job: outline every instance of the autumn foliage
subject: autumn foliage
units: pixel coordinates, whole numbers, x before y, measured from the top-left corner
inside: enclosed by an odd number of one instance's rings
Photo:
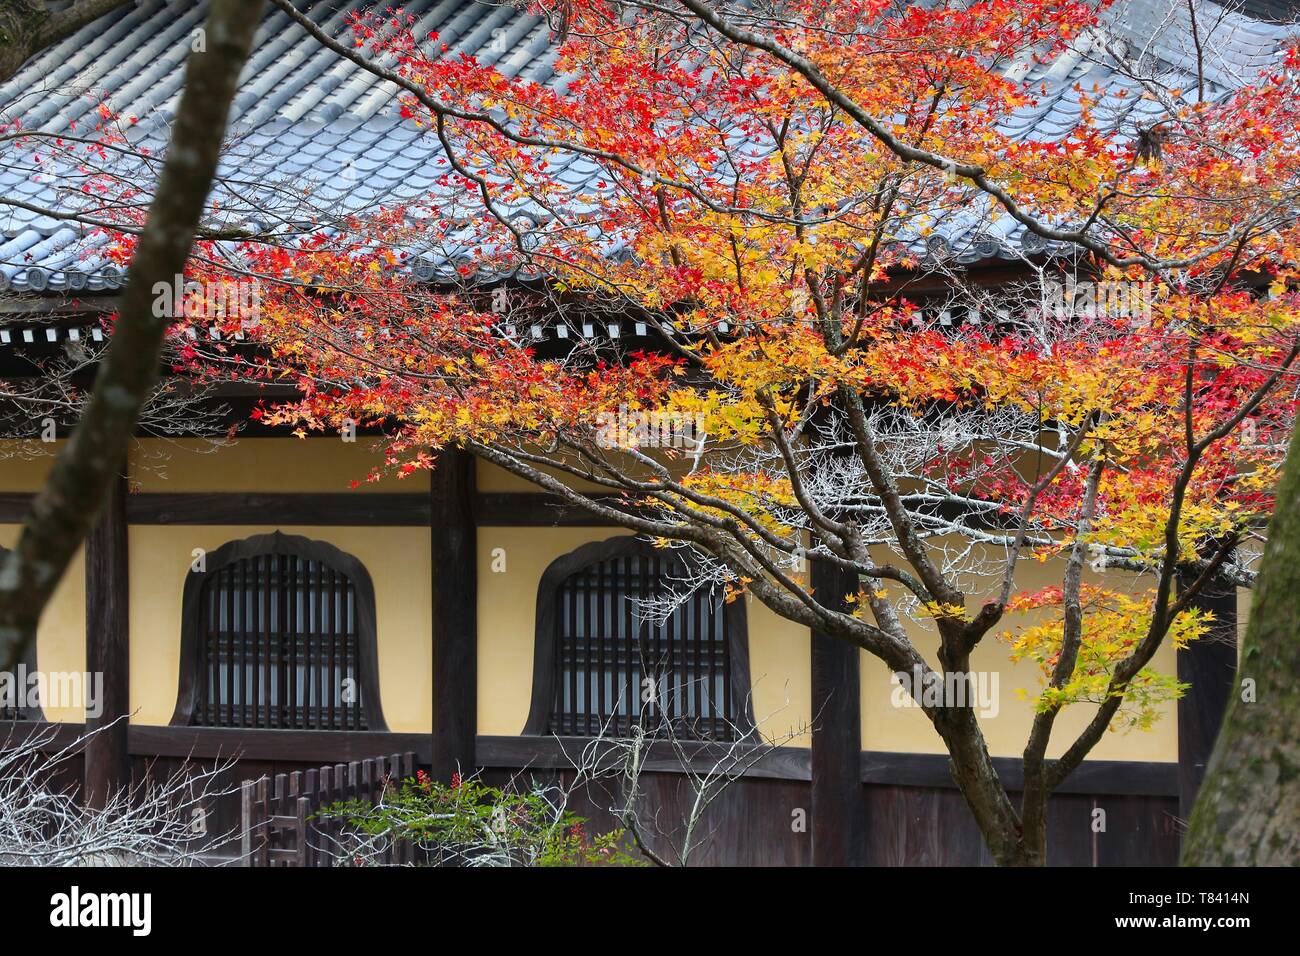
[[[986,634],[1042,667],[1022,807],[1010,807],[971,714],[927,711],[952,754],[959,781],[999,861],[1040,862],[1043,799],[1113,724],[1146,726],[1181,686],[1148,667],[1158,645],[1196,640],[1210,622],[1192,600],[1213,579],[1245,585],[1295,413],[1297,199],[1300,194],[1300,53],[1294,48],[1234,89],[1172,88],[1132,66],[1120,92],[1077,81],[1072,125],[1049,138],[1024,138],[1002,121],[1037,105],[1046,88],[1013,66],[1055,62],[1088,38],[1094,57],[1123,57],[1100,41],[1105,5],[1054,0],[906,6],[877,0],[640,4],[572,0],[536,6],[555,26],[560,82],[535,83],[446,48],[399,9],[356,16],[348,50],[357,62],[395,64],[403,116],[444,146],[437,190],[399,206],[321,220],[330,228],[292,245],[199,243],[193,276],[255,275],[263,284],[257,324],[226,323],[220,343],[176,326],[186,375],[295,383],[301,400],[263,406],[256,416],[309,434],[355,423],[388,436],[380,473],[433,467],[436,449],[454,444],[669,546],[689,545],[716,563],[718,580],[790,618],[852,641],[902,671],[922,661],[904,622],[915,617],[938,635],[942,668],[961,670]],[[699,451],[608,446],[597,439],[601,414],[648,408],[689,414],[707,437]],[[1143,290],[1140,311],[1052,309],[1042,289],[1069,280]],[[805,553],[856,570],[865,584],[856,596],[812,594],[800,562]],[[1003,282],[988,283],[957,265],[951,235],[1001,241]],[[1097,720],[1046,757],[1054,716],[1071,703],[1096,709]],[[1014,583],[1018,563],[1059,559],[1061,586],[1025,594]],[[611,321],[646,325],[636,348],[582,331]],[[569,487],[574,476],[598,483],[623,504],[597,503]],[[1116,102],[1127,96],[1159,109],[1116,123]],[[429,282],[422,263],[450,264]],[[1110,576],[1085,583],[1085,566]]]

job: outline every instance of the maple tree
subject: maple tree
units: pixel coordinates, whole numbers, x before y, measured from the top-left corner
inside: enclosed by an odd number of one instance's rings
[[[917,700],[947,748],[955,778],[997,863],[1045,863],[1047,799],[1112,726],[1148,726],[1183,687],[1149,667],[1158,647],[1196,640],[1212,625],[1195,600],[1211,582],[1248,586],[1296,403],[1296,207],[1300,192],[1300,51],[1292,47],[1268,69],[1210,97],[1203,71],[1181,90],[1104,37],[1104,4],[1050,0],[901,6],[880,0],[767,0],[735,5],[694,0],[567,0],[530,6],[554,23],[562,83],[539,84],[446,49],[399,9],[357,15],[345,44],[280,0],[274,1],[329,49],[399,87],[404,117],[443,145],[438,189],[404,204],[346,214],[319,209],[321,230],[291,242],[199,240],[186,276],[210,282],[237,274],[263,283],[257,324],[229,322],[219,344],[175,326],[180,371],[209,378],[294,382],[302,398],[256,412],[303,434],[361,424],[389,435],[380,474],[436,467],[436,449],[456,446],[666,547],[690,548],[702,570],[696,585],[747,594],[786,619],[855,644],[900,673],[969,675],[974,648],[995,639],[1042,669],[1018,807],[999,779],[971,702]],[[1072,125],[1050,140],[1020,139],[1000,122],[1043,94],[1014,67],[1083,50],[1118,67],[1150,117],[1113,124],[1104,92],[1080,80]],[[981,284],[960,267],[955,225],[996,251],[1008,225],[1025,232],[1014,283]],[[602,422],[649,410],[698,423],[699,447],[655,449],[636,427],[611,442]],[[1052,307],[1041,291],[1066,273],[1099,288],[1139,289],[1141,309]],[[580,330],[631,316],[655,345],[633,352]],[[857,577],[856,593],[817,593],[808,581],[807,558]],[[1060,585],[1026,594],[1015,580],[1030,559],[1058,562]],[[1072,740],[1052,741],[1057,716],[1075,706],[1092,715]],[[572,329],[560,348],[536,344],[531,326]],[[938,669],[919,650],[911,621],[938,640]]]

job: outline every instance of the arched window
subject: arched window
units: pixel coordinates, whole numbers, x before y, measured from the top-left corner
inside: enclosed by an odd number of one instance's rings
[[[229,727],[328,730],[386,730],[378,694],[374,592],[369,573],[357,559],[326,543],[277,532],[229,543],[199,558],[186,579],[183,599],[180,692],[172,724]]]
[[[533,698],[525,734],[576,736],[626,736],[634,724],[659,737],[671,733],[679,739],[727,741],[743,737],[752,729],[744,600],[725,603],[720,592],[700,589],[668,614],[657,617],[648,610],[674,592],[683,592],[687,566],[680,552],[658,549],[630,535],[585,545],[553,562],[543,575],[538,592]]]

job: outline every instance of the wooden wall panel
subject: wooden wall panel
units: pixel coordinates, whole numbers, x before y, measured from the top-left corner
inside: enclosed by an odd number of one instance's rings
[[[451,448],[441,452],[431,476],[430,506],[432,625],[432,693],[433,697],[432,774],[438,780],[448,781],[456,770],[466,774],[474,768],[475,739],[477,731],[477,550],[474,511],[474,458],[466,452]]]
[[[812,740],[812,763],[811,822],[814,863],[820,866],[858,866],[866,864],[863,833],[864,815],[861,781],[861,744],[860,651],[856,646],[829,634],[813,631],[811,636]],[[824,604],[846,610],[845,596],[857,592],[859,585],[857,574],[816,559],[810,563],[810,587]]]
[[[1049,866],[1175,866],[1178,860],[1178,796],[1065,793],[1053,796],[1049,814]],[[988,866],[993,862],[959,793],[953,787],[867,784],[862,786],[864,824],[861,852],[867,866]],[[804,866],[812,864],[812,835],[796,821],[810,822],[811,785],[802,779],[750,778],[738,781],[717,800],[704,819],[706,837],[693,861],[693,865],[760,866]],[[681,773],[648,772],[644,773],[646,816],[658,818],[660,828],[671,832],[684,818],[693,793]],[[606,780],[597,794],[578,794],[571,807],[589,820],[590,833],[604,832],[616,825],[606,808],[616,804],[615,781]],[[318,767],[327,760],[299,761],[281,757],[240,761],[228,774],[227,783]],[[239,822],[239,793],[233,792],[215,800],[206,821],[210,834],[233,833]],[[155,757],[137,753],[133,757],[133,777],[137,782],[150,772],[157,780],[186,762],[182,755]],[[572,771],[532,765],[525,773],[533,779],[572,781]],[[483,771],[485,781],[502,785],[521,769],[497,766]],[[81,775],[81,757],[74,757],[60,778],[60,784],[77,788]],[[670,836],[655,833],[649,837],[656,850],[668,852]],[[1093,830],[1094,810],[1105,810],[1105,830]]]
[[[129,589],[125,478],[118,477],[111,487],[98,520],[85,541],[86,614],[86,671],[91,675],[103,674],[101,712],[97,718],[87,714],[87,729],[98,730],[87,742],[85,756],[86,792],[89,805],[100,807],[130,779],[127,718],[130,711],[129,672]]]

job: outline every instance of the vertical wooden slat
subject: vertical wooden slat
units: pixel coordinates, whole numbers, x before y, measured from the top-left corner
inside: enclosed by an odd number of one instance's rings
[[[308,836],[309,828],[309,817],[313,811],[311,802],[306,796],[295,799],[296,835],[295,833],[299,867],[306,867],[311,865],[312,852]]]
[[[736,722],[739,709],[733,697],[732,674],[732,659],[726,619],[729,612],[725,602],[720,601],[718,605],[719,613],[719,637],[722,653],[723,705],[721,716],[726,724],[721,729],[727,739],[734,739],[736,735],[732,725]],[[741,597],[736,600],[745,600]]]
[[[603,674],[600,670],[598,644],[600,631],[594,633],[584,632],[580,638],[575,631],[574,645],[575,649],[575,662],[580,664],[580,672],[579,685],[582,689],[583,699],[581,710],[586,736],[598,735],[601,724],[601,715],[599,707],[600,693],[600,685],[603,681]]]
[[[593,637],[598,639],[605,629],[605,613],[599,599],[602,593],[601,571],[598,566],[594,573],[595,580],[587,590],[587,600],[591,609],[585,630],[574,629],[568,641],[570,647],[571,687],[570,702],[568,710],[574,734],[584,733],[589,736],[593,734],[592,725],[591,701],[580,696],[579,689],[585,687],[589,678],[588,673],[592,668],[592,649]]]
[[[679,663],[677,657],[677,625],[679,614],[678,608],[674,608],[665,621],[664,627],[666,666],[664,695],[666,699],[662,703],[664,719],[675,727],[679,715],[678,686],[680,675]]]
[[[307,729],[315,729],[312,719],[310,707],[312,675],[310,639],[310,586],[307,559],[295,558],[296,566],[294,579],[295,647],[295,670],[294,681],[297,712],[297,726]]]
[[[354,703],[345,697],[343,691],[346,682],[351,676],[352,642],[348,632],[348,604],[346,579],[340,574],[336,574],[334,599],[335,603],[336,626],[338,633],[338,677],[340,690],[339,715],[341,729],[348,729],[352,728]],[[355,697],[355,687],[351,687],[352,693]]]
[[[237,594],[237,621],[232,641],[232,666],[237,667],[236,695],[237,699],[237,726],[244,727],[250,725],[249,706],[251,700],[248,662],[250,625],[249,620],[250,613],[249,586],[250,569],[247,559],[241,559],[237,564],[237,580],[235,587]]]
[[[212,647],[213,637],[216,627],[215,602],[205,599],[203,611],[204,628],[199,669],[200,690],[198,700],[199,721],[204,724],[210,724],[214,719],[210,704],[212,690],[211,673],[210,669],[213,652]],[[210,586],[210,580],[204,584],[205,592]]]
[[[320,729],[315,717],[313,703],[316,679],[318,669],[314,662],[313,651],[312,623],[314,612],[312,574],[312,561],[302,557],[300,561],[299,587],[295,606],[301,608],[298,630],[301,642],[301,667],[302,671],[300,709],[300,726],[309,729]]]
[[[345,674],[352,682],[351,686],[353,690],[352,699],[346,706],[348,729],[358,729],[360,725],[361,693],[359,681],[359,662],[357,636],[355,630],[354,605],[354,592],[349,581],[344,577],[342,590],[341,629],[344,634],[346,667]]]
[[[637,700],[641,703],[642,723],[648,730],[654,728],[655,714],[653,702],[657,687],[651,684],[651,701],[645,701],[646,681],[656,681],[657,669],[653,640],[653,629],[645,614],[646,601],[658,596],[658,557],[651,555],[636,559],[639,572],[637,602],[634,606],[639,619],[637,649],[640,660],[640,677]]]
[[[320,768],[310,768],[304,773],[303,788],[304,798],[310,802],[311,816],[326,805],[320,799]],[[318,837],[318,820],[310,819],[306,821],[304,832],[304,840],[307,846],[307,866],[319,866],[319,857],[321,853],[321,843]]]
[[[657,726],[663,719],[662,701],[658,697],[662,693],[663,659],[663,628],[648,621],[641,626],[645,632],[646,660],[642,684],[648,677],[653,683],[650,688],[649,717]],[[663,597],[663,560],[656,554],[648,560],[650,564],[647,580],[651,600],[657,601]],[[645,612],[645,598],[642,598],[642,616]]]
[[[708,616],[708,640],[706,645],[708,649],[708,694],[705,701],[706,718],[703,724],[706,734],[714,734],[721,723],[718,718],[723,704],[723,691],[719,688],[718,681],[719,623],[722,616],[718,612],[718,606],[711,601],[701,601],[706,608]]]
[[[257,727],[257,708],[260,697],[259,607],[257,588],[258,580],[255,561],[245,558],[241,563],[242,582],[241,586],[245,608],[241,638],[242,652],[241,657],[245,695],[243,703],[243,726]]]
[[[262,714],[260,726],[267,728],[274,727],[274,700],[276,683],[278,679],[276,663],[277,627],[275,608],[274,576],[275,572],[275,556],[268,554],[260,557],[262,568],[263,635],[261,643],[263,660],[263,691],[260,703]]]
[[[285,555],[285,591],[284,628],[286,635],[286,655],[287,659],[285,684],[286,692],[284,703],[287,726],[295,728],[302,727],[297,690],[297,664],[298,660],[297,633],[297,574],[298,560],[296,555]]]
[[[637,637],[632,602],[626,599],[631,596],[632,578],[631,557],[625,556],[605,563],[609,570],[609,580],[601,582],[600,597],[602,604],[608,599],[611,604],[611,628],[617,635],[618,658],[623,672],[619,675],[623,686],[621,693],[626,702],[626,714],[619,719],[619,735],[628,735],[639,709],[639,689],[636,685],[634,658]],[[621,559],[622,565],[622,587],[620,583],[619,563]]]
[[[557,650],[555,664],[555,699],[553,705],[553,729],[558,733],[576,733],[571,722],[574,709],[570,669],[577,653],[576,646],[581,634],[586,633],[590,627],[591,609],[589,605],[586,589],[575,585],[569,596],[572,613],[567,627],[562,625],[557,635]]]
[[[274,825],[274,817],[286,815],[285,803],[286,787],[286,779],[284,774],[276,774],[273,778],[269,816],[271,825],[268,829],[270,840],[270,850],[282,850],[285,842],[283,832]],[[271,866],[284,866],[284,860],[272,858]]]
[[[586,657],[595,695],[589,699],[588,709],[594,711],[595,726],[603,727],[610,714],[610,685],[608,685],[608,638],[605,632],[591,629],[583,631],[578,630],[576,621],[564,631],[573,635],[586,635],[586,639],[582,642],[586,647]],[[565,602],[576,601],[574,588],[565,583],[563,589]]]
[[[475,484],[475,462],[473,456],[460,449],[443,449],[431,476],[430,513],[432,585],[433,703],[432,771],[436,779],[447,780],[458,766],[468,774],[475,770],[475,737],[477,730],[477,601],[477,531],[473,511]]]
[[[323,588],[325,595],[325,627],[328,643],[328,665],[327,670],[329,683],[328,704],[328,725],[330,729],[337,729],[336,701],[339,695],[341,684],[338,671],[337,654],[337,636],[335,602],[335,573],[332,568],[322,569],[328,582],[327,587]]]
[[[258,567],[257,559],[248,559],[246,565],[252,572],[252,580],[248,585],[246,593],[250,603],[250,621],[246,639],[253,651],[250,677],[252,689],[248,709],[250,726],[256,727],[260,725],[259,710],[262,693],[261,662],[262,658],[261,621],[262,609],[257,591]]]
[[[127,716],[130,712],[129,669],[129,559],[125,510],[127,489],[126,477],[118,476],[109,487],[99,518],[87,537],[85,547],[86,626],[85,639],[87,672],[103,675],[99,716],[87,716],[87,730],[102,729],[88,737],[84,760],[84,778],[87,805],[102,808],[114,792],[130,785]]]
[[[568,680],[567,662],[570,654],[570,645],[574,635],[583,627],[587,614],[585,599],[581,594],[574,594],[574,617],[571,628],[559,630],[556,637],[557,647],[554,663],[554,697],[551,729],[557,733],[565,733],[567,715],[569,708],[567,703],[570,699]]]
[[[595,579],[593,584],[583,590],[586,604],[586,626],[583,631],[574,631],[564,643],[568,651],[568,678],[569,682],[568,705],[564,707],[565,726],[572,728],[572,734],[578,734],[578,721],[582,714],[581,706],[578,706],[577,687],[578,661],[582,656],[582,645],[589,644],[604,631],[601,625],[602,612],[597,602],[601,589],[599,589],[599,568],[595,568],[587,577]]]
[[[860,651],[845,640],[814,630],[811,636],[811,680],[813,724],[812,744],[811,827],[813,865],[820,866],[851,866],[866,865],[866,816],[861,770]],[[810,585],[822,603],[845,610],[844,596],[857,590],[857,576],[825,561],[813,561],[810,570]]]
[[[1190,685],[1189,690],[1177,703],[1179,814],[1184,820],[1189,818],[1234,687],[1237,664],[1237,592],[1233,585],[1209,584],[1192,600],[1192,606],[1213,615],[1214,621],[1205,637],[1176,651],[1177,679]],[[1180,578],[1180,586],[1189,586],[1191,582]]]
[[[224,717],[219,720],[222,726],[234,726],[233,700],[234,692],[233,636],[235,603],[234,586],[234,566],[230,565],[220,571],[218,576],[222,590],[221,602],[225,610],[225,620],[220,630],[221,638],[218,646],[219,654],[219,665],[224,666],[225,675],[224,684]],[[217,672],[220,679],[221,666]]]
[[[285,726],[286,680],[287,660],[286,635],[285,556],[277,553],[273,558],[272,584],[273,590],[273,638],[271,647],[274,655],[275,687],[272,714],[273,727],[280,728]]]
[[[315,729],[327,729],[325,688],[328,679],[326,654],[324,640],[325,631],[323,617],[323,565],[313,561],[310,565],[307,593],[304,599],[305,604],[310,606],[308,623],[309,673],[313,682],[311,693],[312,701],[312,711],[311,726]]]
[[[592,638],[602,640],[606,632],[603,608],[601,604],[603,567],[598,565],[588,568],[581,587],[582,601],[585,610],[585,619],[581,628],[575,628],[569,636],[567,643],[570,650],[570,666],[576,671],[585,644],[589,646]],[[571,690],[566,715],[573,734],[578,734],[578,720],[581,713],[576,693]]]
[[[336,844],[337,822],[331,819],[319,821],[320,845],[323,851],[317,855],[317,865],[323,867],[333,866]],[[335,786],[335,768],[326,766],[320,770],[320,803],[323,806],[331,805],[337,801]]]
[[[258,828],[254,844],[254,855],[255,865],[264,867],[268,865],[269,859],[270,782],[266,777],[262,777],[257,783],[255,794],[257,808],[256,813]]]
[[[207,723],[218,726],[220,718],[219,666],[221,621],[220,606],[220,574],[214,574],[211,579],[211,586],[214,591],[211,602],[212,608],[211,625],[207,656],[207,684],[205,698],[207,705]]]
[[[255,783],[251,781],[244,781],[241,786],[241,815],[240,866],[249,867],[254,866],[253,853],[253,836],[255,797]]]
[[[238,582],[234,589],[236,593],[236,616],[232,626],[230,666],[235,669],[238,680],[236,687],[236,705],[234,726],[243,727],[246,723],[247,688],[246,643],[245,639],[247,611],[247,570],[245,560],[240,560],[237,564]]]
[[[704,717],[704,709],[703,705],[705,676],[702,661],[705,646],[704,642],[705,630],[707,626],[707,610],[703,601],[693,601],[694,619],[692,650],[692,665],[691,670],[693,707],[692,712],[692,723],[698,725]]]

